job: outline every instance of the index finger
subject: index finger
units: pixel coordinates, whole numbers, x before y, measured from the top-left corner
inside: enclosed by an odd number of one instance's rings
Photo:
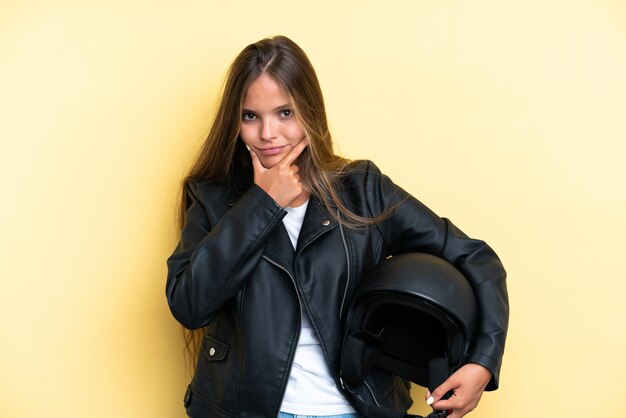
[[[290,165],[293,163],[306,147],[308,144],[308,138],[303,138],[300,142],[293,147],[290,151],[278,164],[283,164]]]

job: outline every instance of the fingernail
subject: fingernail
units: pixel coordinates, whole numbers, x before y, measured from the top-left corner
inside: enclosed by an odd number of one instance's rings
[[[433,396],[431,396],[427,399],[426,403],[428,403],[426,404],[430,406],[434,401],[434,400]]]
[[[251,149],[249,145],[247,144],[245,144],[246,147],[248,151],[251,151]]]

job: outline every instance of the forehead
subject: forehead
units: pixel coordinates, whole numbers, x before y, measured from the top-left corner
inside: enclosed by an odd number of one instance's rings
[[[271,77],[265,73],[264,73],[251,83],[244,97],[243,106],[248,109],[263,109],[267,108],[272,109],[289,103],[288,97],[284,93],[278,83]]]

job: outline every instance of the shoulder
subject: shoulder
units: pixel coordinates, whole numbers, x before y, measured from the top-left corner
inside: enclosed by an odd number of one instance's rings
[[[189,180],[185,188],[189,198],[197,200],[204,206],[224,205],[228,203],[231,193],[231,189],[225,182],[198,180]]]
[[[357,213],[361,213],[361,208],[369,208],[369,216],[373,216],[372,213],[381,213],[391,203],[402,200],[405,196],[398,196],[400,189],[393,183],[389,177],[382,173],[378,166],[373,162],[369,160],[356,160],[350,162],[344,169],[339,183],[340,187],[340,194],[343,201],[346,206]]]
[[[361,177],[366,178],[372,174],[376,175],[380,175],[381,173],[380,169],[371,160],[361,159],[351,161],[346,165],[343,171],[343,177],[348,179],[353,178],[359,178]]]
[[[381,171],[375,163],[370,160],[353,160],[344,169],[341,182],[344,187],[352,187],[363,188],[369,185],[375,184],[386,178],[386,177]]]
[[[341,182],[342,190],[342,195],[348,206],[350,201],[357,201],[359,205],[367,205],[370,209],[371,213],[379,214],[388,208],[399,204],[405,200],[409,195],[406,191],[396,184],[385,174],[380,169],[375,163],[369,160],[356,160],[347,165]]]
[[[225,182],[221,181],[210,181],[194,179],[188,181],[188,186],[193,192],[198,193],[211,193],[228,192],[229,188]]]

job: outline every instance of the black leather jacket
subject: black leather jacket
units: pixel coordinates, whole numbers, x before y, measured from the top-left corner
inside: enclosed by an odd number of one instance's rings
[[[454,264],[470,280],[479,301],[481,322],[478,334],[472,345],[469,361],[485,365],[494,375],[487,389],[497,388],[508,323],[508,300],[503,266],[493,250],[482,241],[469,238],[446,219],[441,218],[397,186],[371,162],[361,161],[353,163],[341,184],[340,195],[349,209],[360,215],[370,217],[403,200],[394,214],[375,226],[361,230],[352,230],[335,222],[316,198],[311,196],[295,252],[281,221],[287,212],[254,183],[240,196],[224,183],[190,183],[187,192],[189,205],[179,244],[168,260],[166,295],[172,313],[179,322],[189,329],[204,327],[206,331],[194,376],[185,396],[186,411],[190,417],[220,417],[265,418],[278,416],[300,331],[300,312],[304,309],[318,337],[327,362],[339,388],[356,407],[355,400],[405,411],[411,406],[408,383],[385,372],[375,372],[361,388],[343,388],[339,374],[339,359],[342,337],[342,321],[353,292],[362,276],[389,255],[414,251],[435,254]]]

